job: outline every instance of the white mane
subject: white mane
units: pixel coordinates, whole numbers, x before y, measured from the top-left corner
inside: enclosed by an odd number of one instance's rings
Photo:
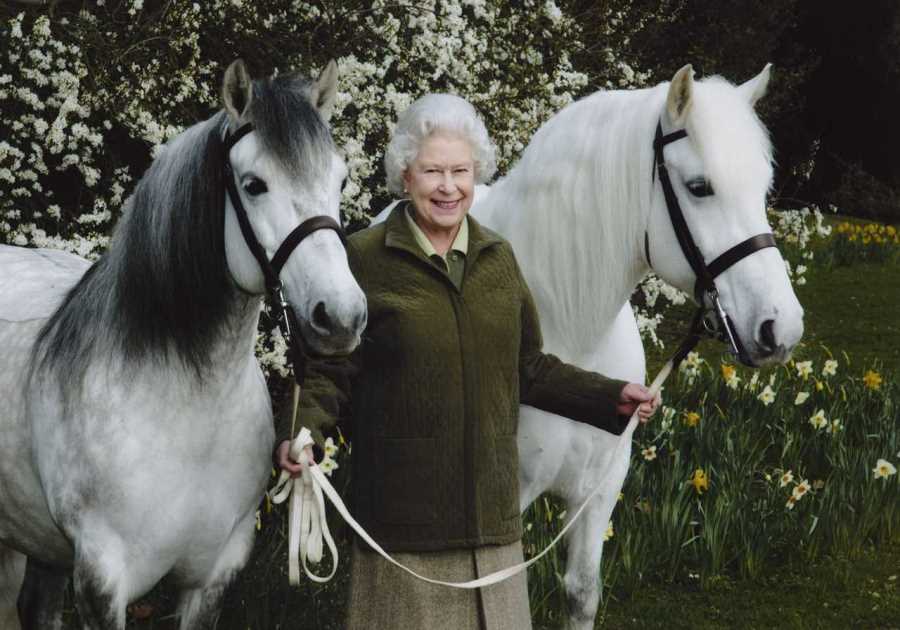
[[[584,346],[584,331],[604,332],[646,269],[641,256],[635,256],[642,246],[652,190],[650,186],[653,162],[652,139],[665,93],[663,88],[624,92],[600,92],[572,104],[542,126],[513,170],[495,185],[478,212],[485,213],[489,225],[505,236],[516,249],[530,253],[519,261],[526,277],[532,279],[531,286],[540,308],[544,331],[572,331],[574,337],[553,340],[553,351],[572,357]],[[607,265],[613,262],[627,267],[613,271]]]

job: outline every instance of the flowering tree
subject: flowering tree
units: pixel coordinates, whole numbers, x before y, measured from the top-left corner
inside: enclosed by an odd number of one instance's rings
[[[235,56],[244,56],[258,75],[295,69],[311,73],[334,55],[342,71],[334,121],[334,136],[345,153],[351,174],[343,196],[348,217],[361,220],[377,200],[385,200],[379,159],[393,120],[413,99],[428,91],[451,91],[466,97],[482,112],[498,146],[501,169],[510,164],[542,121],[584,91],[588,76],[573,69],[569,51],[578,47],[579,27],[552,2],[524,1],[520,7],[482,0],[399,2],[343,2],[333,7],[313,2],[216,0],[204,3],[146,3],[142,0],[98,1],[94,7],[68,12],[59,6],[52,16],[36,9],[6,15],[1,28],[6,50],[0,52],[0,103],[5,114],[0,122],[0,239],[11,243],[58,247],[89,256],[98,255],[129,191],[160,145],[217,107],[219,74]],[[617,85],[628,85],[635,75],[628,67],[610,63],[609,74]]]
[[[351,1],[323,4],[310,1],[270,0],[252,3],[239,0],[214,0],[204,3],[102,0],[74,11],[58,4],[51,15],[41,8],[2,8],[0,68],[0,242],[66,249],[91,258],[101,254],[125,198],[162,143],[218,108],[218,86],[223,69],[236,56],[244,57],[257,76],[296,69],[311,74],[334,56],[340,67],[339,93],[332,122],[335,138],[351,170],[342,198],[347,219],[358,226],[388,201],[380,163],[393,120],[413,99],[429,91],[452,91],[470,100],[483,115],[497,147],[501,173],[513,163],[539,125],[573,99],[593,89],[641,87],[650,75],[635,68],[636,60],[616,50],[628,50],[631,36],[649,20],[674,19],[665,2],[652,10],[627,0],[602,3],[567,2],[565,11],[551,0],[523,0],[517,4],[487,0]],[[636,312],[641,330],[653,342],[664,304],[681,303],[685,297],[653,276],[642,286],[643,299]],[[281,351],[268,349],[265,363],[276,363]],[[590,76],[576,68],[573,59],[591,70]],[[584,42],[584,28],[589,27],[590,41]]]

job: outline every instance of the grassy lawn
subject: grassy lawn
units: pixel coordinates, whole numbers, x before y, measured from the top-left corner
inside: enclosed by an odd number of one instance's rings
[[[743,629],[752,630],[767,628],[789,629],[882,630],[900,629],[900,540],[881,549],[868,551],[856,558],[829,558],[812,565],[780,567],[764,579],[738,582],[723,580],[705,591],[692,584],[651,584],[627,596],[613,597],[607,604],[605,615],[596,627],[683,630]]]

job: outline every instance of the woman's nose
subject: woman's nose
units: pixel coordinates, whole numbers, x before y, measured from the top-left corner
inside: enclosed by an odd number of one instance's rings
[[[442,175],[441,181],[439,186],[440,190],[445,191],[453,191],[456,187],[455,180],[454,180],[450,171],[445,171]]]

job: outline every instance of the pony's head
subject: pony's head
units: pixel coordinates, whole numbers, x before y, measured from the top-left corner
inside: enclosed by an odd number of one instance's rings
[[[335,149],[327,125],[336,92],[337,68],[332,61],[313,83],[291,74],[251,82],[243,63],[237,60],[226,70],[221,97],[227,117],[225,128],[231,133],[249,122],[254,130],[235,143],[227,155],[240,199],[253,232],[269,261],[294,229],[308,218],[325,215],[339,222],[339,200],[347,169]],[[348,268],[346,252],[336,231],[323,228],[306,236],[288,256],[279,274],[285,293],[297,316],[304,339],[315,351],[326,354],[346,352],[357,346],[366,320],[366,300]],[[226,196],[224,244],[228,268],[235,283],[247,293],[261,294],[267,289],[263,272],[243,235],[231,196]]]
[[[697,247],[707,265],[734,246],[755,235],[771,232],[766,215],[766,197],[773,175],[771,146],[766,132],[752,106],[765,94],[771,68],[767,65],[758,76],[737,87],[716,76],[695,82],[690,64],[677,72],[668,87],[660,118],[663,135],[685,129],[687,136],[664,145],[663,154],[671,185]],[[769,247],[753,252],[726,269],[715,280],[721,302],[743,344],[750,363],[754,365],[786,360],[803,334],[802,309],[792,289],[784,261],[776,248]],[[654,270],[668,282],[693,295],[697,276],[679,243],[661,185],[656,178],[647,229],[648,250]]]

